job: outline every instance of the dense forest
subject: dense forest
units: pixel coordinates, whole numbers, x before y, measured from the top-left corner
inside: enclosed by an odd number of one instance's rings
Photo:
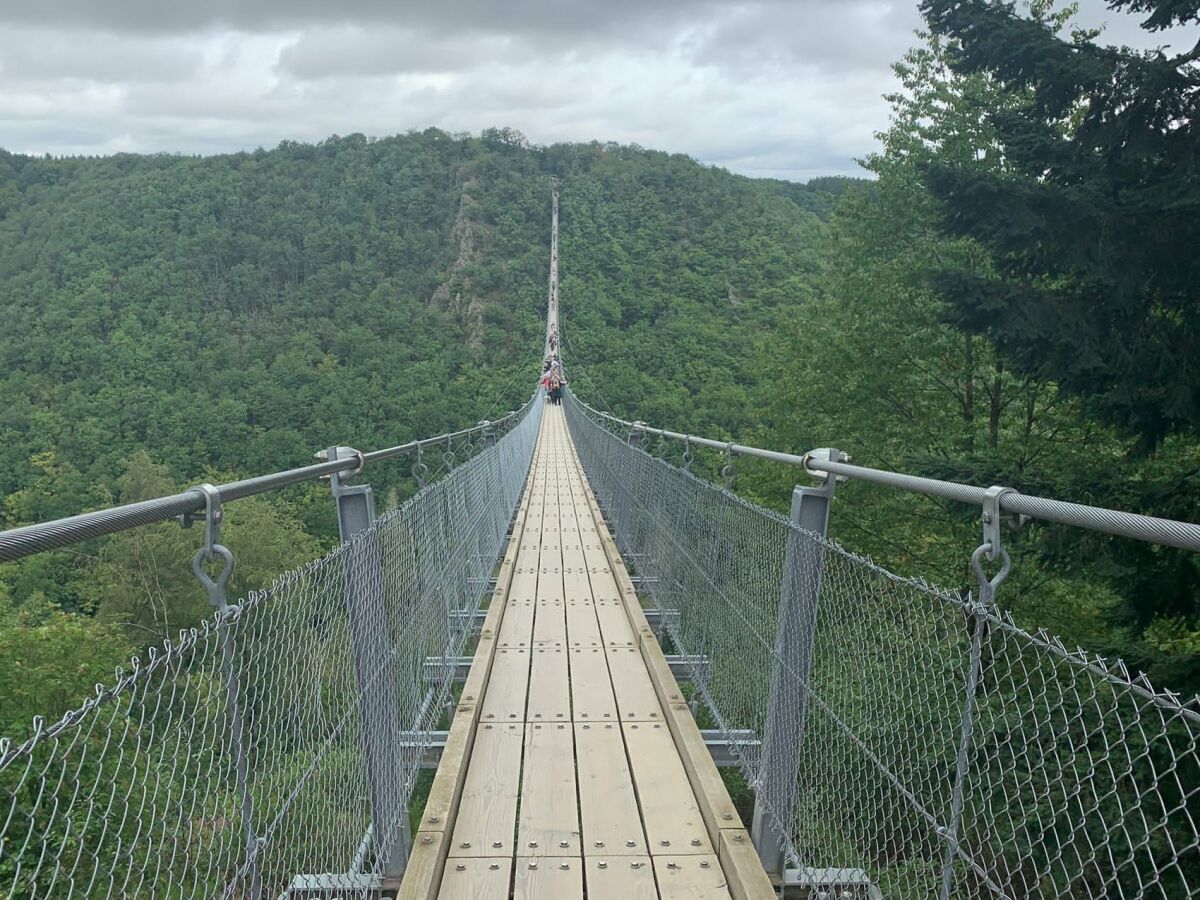
[[[358,135],[215,157],[142,156],[54,159],[0,153],[0,527],[11,527],[215,481],[299,465],[333,442],[371,449],[456,428],[518,406],[533,389],[545,309],[550,175],[562,178],[561,264],[564,355],[575,392],[600,408],[671,427],[795,451],[834,444],[866,464],[1193,520],[1200,495],[1196,273],[1198,182],[1181,174],[1196,137],[1168,125],[1196,102],[1194,64],[1112,52],[1045,2],[1001,24],[1015,57],[993,54],[966,4],[928,3],[930,31],[898,66],[892,123],[859,179],[818,179],[806,185],[744,178],[681,156],[604,143],[534,146],[509,128],[455,136],[434,130],[374,140]],[[126,659],[209,611],[187,567],[197,535],[165,525],[0,567],[0,735],[25,736],[34,714],[59,714]],[[1013,536],[1017,565],[999,600],[1022,622],[1129,661],[1171,688],[1200,687],[1200,569],[1188,554],[1034,525]],[[836,537],[893,568],[952,587],[970,586],[966,560],[978,539],[976,510],[848,485],[833,514]],[[326,490],[316,486],[231,505],[226,538],[239,555],[239,592],[314,557],[336,534]],[[781,508],[795,472],[744,466],[737,490]],[[371,478],[395,500],[412,486],[383,468]]]

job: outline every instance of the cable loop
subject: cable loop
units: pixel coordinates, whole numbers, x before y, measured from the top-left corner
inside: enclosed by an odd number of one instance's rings
[[[726,489],[732,491],[736,483],[737,475],[734,460],[733,445],[731,441],[726,447],[726,464],[721,468],[721,473]]]
[[[989,579],[983,568],[983,560],[992,554],[993,549],[991,542],[985,542],[975,549],[971,558],[971,568],[976,577],[979,586],[980,602],[982,606],[990,606],[994,600],[996,591],[999,586],[1010,574],[1012,566],[1011,559],[1007,549],[1001,547],[998,554],[1001,561],[1001,568]]]

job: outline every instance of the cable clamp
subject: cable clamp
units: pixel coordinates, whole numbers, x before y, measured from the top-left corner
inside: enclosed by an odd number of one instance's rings
[[[981,519],[982,524],[984,553],[989,561],[994,562],[999,558],[1003,549],[1001,536],[1002,500],[1005,495],[1020,493],[1014,489],[1006,487],[993,485],[985,490]]]

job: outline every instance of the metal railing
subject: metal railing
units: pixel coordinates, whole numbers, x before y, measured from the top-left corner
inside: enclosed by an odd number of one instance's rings
[[[144,522],[203,512],[206,536],[193,566],[217,611],[200,625],[157,647],[56,722],[35,721],[32,736],[19,743],[0,737],[0,897],[278,897],[293,889],[366,897],[403,868],[408,841],[408,804],[423,757],[450,695],[453,666],[431,682],[428,659],[458,659],[469,645],[469,623],[499,558],[531,459],[543,404],[536,398],[498,423],[456,434],[473,436],[469,456],[453,459],[451,435],[419,444],[444,455],[445,477],[431,481],[430,467],[415,472],[424,485],[412,498],[376,519],[369,487],[345,481],[365,463],[419,450],[417,443],[366,454],[334,447],[327,462],[288,472],[5,533],[0,538],[7,559]],[[344,543],[332,552],[233,604],[224,595],[233,554],[220,543],[221,502],[326,474],[331,475]]]
[[[677,652],[708,660],[690,679],[756,795],[753,835],[764,864],[813,896],[877,898],[1200,898],[1200,715],[1196,702],[1159,690],[1118,664],[1066,647],[1050,635],[1023,630],[993,603],[1009,564],[998,530],[1001,508],[1070,522],[1075,505],[1038,500],[1019,510],[1011,493],[959,486],[885,473],[895,485],[979,503],[991,525],[972,560],[981,586],[969,595],[899,576],[823,536],[836,479],[794,492],[791,518],[762,509],[639,448],[644,433],[702,442],[598,413],[568,394],[566,416],[583,465],[624,554],[661,610],[666,635]],[[1079,524],[1191,548],[1197,526],[1140,517],[1089,509]],[[876,478],[875,471],[840,463],[836,453],[802,457],[711,441],[706,446],[783,461],[838,476]],[[982,566],[994,555],[1000,571],[988,578]],[[734,739],[746,733],[759,737],[762,747]]]

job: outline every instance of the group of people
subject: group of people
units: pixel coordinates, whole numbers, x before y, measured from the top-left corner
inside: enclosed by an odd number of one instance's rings
[[[555,405],[561,405],[563,389],[566,384],[566,380],[563,374],[561,362],[553,350],[544,362],[544,367],[540,384],[546,391],[549,402]]]

